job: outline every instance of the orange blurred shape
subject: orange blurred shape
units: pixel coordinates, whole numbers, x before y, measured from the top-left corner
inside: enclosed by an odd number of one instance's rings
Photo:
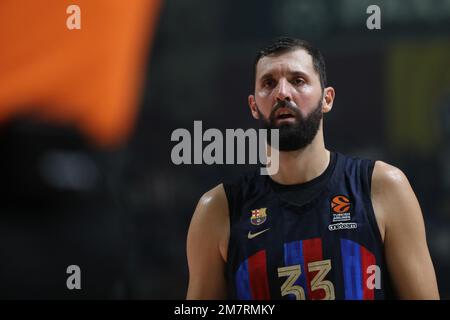
[[[38,0],[0,0],[0,124],[17,115],[31,114],[46,120],[75,126],[95,143],[104,147],[115,146],[124,143],[130,134],[134,124],[145,72],[148,52],[155,31],[162,0]],[[65,12],[70,5],[76,5],[80,8],[81,29],[69,30],[65,23],[71,14]]]

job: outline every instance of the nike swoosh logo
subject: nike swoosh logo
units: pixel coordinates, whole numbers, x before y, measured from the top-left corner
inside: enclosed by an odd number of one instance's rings
[[[269,228],[266,229],[253,234],[249,231],[248,234],[248,239],[252,239],[265,232],[271,229]]]

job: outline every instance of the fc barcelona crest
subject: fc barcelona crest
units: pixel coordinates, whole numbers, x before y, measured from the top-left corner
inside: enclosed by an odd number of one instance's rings
[[[253,225],[259,225],[263,224],[266,220],[267,219],[267,215],[266,212],[267,208],[259,208],[261,209],[257,209],[251,210],[251,218],[250,218],[252,226]]]

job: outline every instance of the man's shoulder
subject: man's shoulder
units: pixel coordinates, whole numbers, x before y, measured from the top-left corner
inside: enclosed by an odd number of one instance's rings
[[[238,175],[230,176],[223,180],[223,182],[217,185],[203,194],[199,200],[196,209],[197,215],[201,217],[205,215],[212,216],[223,216],[224,214],[228,215],[230,205],[232,206],[237,200],[242,190],[248,183],[254,179],[257,170],[249,170]],[[215,212],[212,215],[211,212]]]
[[[397,167],[384,161],[367,157],[350,155],[337,152],[335,153],[342,158],[346,167],[353,167],[357,165],[361,166],[364,162],[364,168],[369,169],[363,174],[366,174],[371,183],[372,193],[377,192],[384,192],[404,187],[409,185],[408,179],[403,171]]]
[[[372,184],[374,191],[385,192],[393,189],[400,188],[404,187],[405,185],[409,185],[408,179],[401,169],[394,166],[383,161],[379,160],[375,162],[372,178]]]
[[[201,210],[205,208],[213,208],[221,205],[226,204],[226,195],[225,195],[223,183],[217,185],[203,194],[200,198],[197,206],[197,210],[199,209]]]
[[[219,184],[202,195],[197,203],[191,223],[191,227],[194,230],[199,229],[204,230],[208,230],[207,232],[213,231],[216,233],[221,233],[218,231],[222,230],[222,226],[228,222],[228,206],[224,190],[222,184]]]

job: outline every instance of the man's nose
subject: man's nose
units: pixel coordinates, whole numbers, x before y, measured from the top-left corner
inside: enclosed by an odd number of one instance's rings
[[[280,80],[278,83],[276,93],[276,99],[280,101],[285,100],[291,101],[292,99],[291,89],[290,84],[286,79],[280,79]]]

